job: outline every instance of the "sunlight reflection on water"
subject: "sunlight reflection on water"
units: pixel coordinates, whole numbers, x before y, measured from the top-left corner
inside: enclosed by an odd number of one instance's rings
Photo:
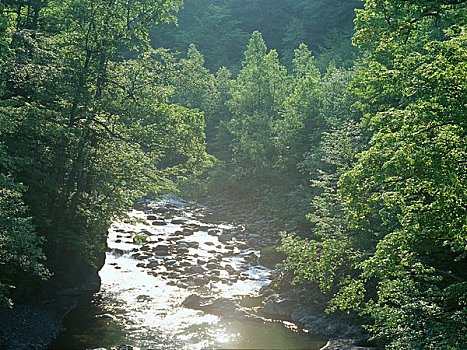
[[[232,299],[242,296],[257,296],[260,288],[269,282],[270,270],[261,266],[248,264],[243,256],[253,253],[253,249],[239,250],[236,246],[229,257],[225,245],[220,243],[217,236],[209,235],[207,229],[198,221],[196,216],[181,202],[177,204],[184,210],[176,214],[190,219],[189,223],[200,225],[192,234],[181,239],[185,242],[195,242],[199,244],[199,248],[190,248],[187,259],[192,262],[194,257],[209,259],[216,255],[222,254],[219,276],[220,281],[211,281],[207,286],[188,289],[177,286],[176,280],[171,286],[165,274],[169,270],[161,263],[172,257],[148,257],[143,263],[156,262],[157,270],[141,268],[141,262],[130,255],[142,246],[132,243],[132,237],[139,232],[148,232],[150,242],[165,241],[182,229],[180,225],[168,222],[165,226],[153,226],[146,222],[122,223],[115,223],[109,231],[108,245],[114,252],[107,253],[105,265],[100,272],[102,285],[91,310],[86,309],[81,316],[78,309],[75,315],[78,330],[58,342],[55,349],[60,349],[60,344],[67,344],[69,349],[109,347],[125,343],[144,349],[195,349],[218,348],[262,348],[275,349],[279,348],[318,349],[324,343],[297,331],[293,326],[277,322],[269,322],[258,320],[236,320],[227,315],[221,317],[183,307],[182,302],[193,292]],[[129,215],[135,219],[146,219],[144,211],[132,210]],[[230,280],[227,266],[241,273],[241,278]],[[232,229],[232,225],[216,224],[215,227],[225,230]],[[111,314],[112,318],[105,320],[98,317],[103,314]],[[162,202],[153,202],[154,207],[160,206]]]

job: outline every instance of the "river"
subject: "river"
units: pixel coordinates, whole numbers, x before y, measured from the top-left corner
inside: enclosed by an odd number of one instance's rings
[[[205,209],[195,204],[167,196],[157,200],[143,200],[128,213],[129,218],[122,222],[115,222],[109,230],[108,241],[109,250],[106,254],[106,262],[100,273],[102,282],[101,290],[90,299],[82,300],[79,305],[65,320],[66,331],[50,346],[50,350],[110,348],[125,344],[137,349],[320,349],[326,342],[313,337],[287,322],[269,320],[256,314],[262,302],[259,293],[261,287],[269,283],[273,272],[258,264],[258,248],[251,245],[254,234],[243,232],[241,227],[217,221],[206,215]],[[189,295],[202,302],[191,304],[187,302]]]

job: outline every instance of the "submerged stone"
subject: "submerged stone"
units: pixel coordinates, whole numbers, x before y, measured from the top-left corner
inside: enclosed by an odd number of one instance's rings
[[[159,226],[163,226],[167,225],[166,221],[163,219],[159,219],[154,221],[153,220],[152,225]]]

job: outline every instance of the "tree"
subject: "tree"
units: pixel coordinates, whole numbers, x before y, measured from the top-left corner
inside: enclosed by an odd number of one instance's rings
[[[21,2],[5,2],[6,8],[17,27],[1,34],[11,43],[1,71],[3,85],[0,97],[0,125],[12,125],[5,133],[2,127],[2,149],[14,159],[25,160],[9,170],[9,177],[13,184],[14,194],[8,194],[6,200],[12,202],[21,193],[37,232],[43,238],[48,267],[54,273],[53,279],[59,288],[73,286],[100,266],[105,249],[107,228],[115,217],[121,215],[134,199],[149,192],[156,193],[173,186],[170,180],[194,170],[206,160],[203,115],[199,112],[169,103],[170,88],[166,86],[166,79],[159,75],[163,62],[156,61],[157,54],[149,49],[148,31],[151,26],[172,20],[180,2],[175,0],[152,1],[137,0],[124,2],[66,1],[34,2],[34,25],[30,26],[30,10]],[[30,244],[32,260],[40,261],[40,256]],[[24,235],[30,231],[28,224],[22,224]],[[15,207],[22,208],[19,198]],[[26,215],[18,208],[18,216]]]
[[[392,1],[376,0],[365,2],[365,8],[357,13],[357,30],[354,41],[367,51],[364,62],[359,66],[352,90],[358,101],[355,105],[363,115],[361,133],[364,137],[354,160],[333,177],[339,191],[325,191],[314,200],[314,210],[310,217],[316,225],[310,240],[285,239],[285,249],[290,252],[289,264],[296,270],[299,279],[317,281],[324,291],[337,290],[330,309],[339,308],[356,311],[371,318],[370,330],[388,349],[461,349],[466,342],[465,335],[466,298],[465,251],[467,237],[466,212],[466,174],[464,165],[467,151],[465,114],[466,86],[464,77],[466,73],[465,28],[461,25],[466,5],[456,1]],[[323,214],[334,220],[322,220]]]
[[[153,44],[157,47],[168,47],[180,51],[185,51],[188,46],[194,43],[206,56],[207,60],[206,64],[212,71],[224,66],[234,67],[238,68],[241,58],[242,49],[245,45],[248,39],[248,34],[241,29],[241,20],[234,18],[229,4],[220,1],[212,0],[207,1],[203,0],[194,0],[186,3],[185,7],[180,13],[178,26],[171,25],[162,30],[154,30],[152,35],[153,39]]]
[[[282,39],[282,43],[283,61],[289,68],[293,60],[294,49],[300,44],[306,42],[306,34],[303,21],[296,18],[293,18],[287,25],[284,33]]]
[[[279,62],[277,53],[273,50],[268,53],[266,45],[259,32],[253,32],[246,51],[242,69],[233,87],[229,107],[233,118],[229,122],[229,129],[233,137],[233,161],[240,167],[239,171],[251,172],[258,175],[272,164],[274,157],[274,149],[272,125],[278,116],[278,112],[285,95],[285,85],[286,70]]]
[[[319,57],[322,52],[328,53],[333,50],[333,44],[338,47],[338,52],[341,56],[335,64],[345,63],[354,56],[354,50],[349,46],[353,30],[354,9],[361,7],[361,2],[357,0],[238,0],[234,1],[214,0],[191,0],[186,2],[185,7],[180,11],[179,22],[177,26],[172,24],[161,29],[152,31],[152,42],[155,47],[166,47],[176,51],[184,52],[190,43],[194,43],[205,56],[207,67],[214,71],[223,66],[228,67],[234,74],[238,72],[242,58],[242,48],[247,43],[249,34],[255,31],[261,32],[269,47],[275,48],[281,57],[281,61],[290,67],[292,62],[293,50],[300,43],[306,43]],[[326,58],[326,62],[320,65],[324,72],[329,62]],[[340,36],[332,36],[336,31]],[[350,53],[345,53],[348,48]]]
[[[294,168],[308,148],[307,144],[313,132],[320,132],[324,123],[320,119],[318,108],[318,103],[320,96],[320,91],[321,75],[315,63],[314,58],[311,52],[305,44],[300,44],[294,52],[293,67],[293,75],[289,78],[291,87],[290,92],[284,100],[284,102],[280,109],[280,119],[277,120],[274,125],[276,137],[276,146],[280,155],[280,162],[290,162]]]
[[[11,291],[18,287],[28,286],[27,280],[48,277],[48,272],[44,266],[45,257],[41,249],[42,241],[37,235],[23,198],[23,194],[26,190],[25,186],[14,181],[11,174],[17,167],[28,166],[28,160],[9,153],[2,140],[0,147],[0,306],[12,306]],[[0,118],[0,139],[3,140],[8,135],[16,132],[17,125],[13,122]]]
[[[12,306],[11,293],[15,288],[29,286],[27,280],[39,279],[48,277],[48,272],[44,266],[44,255],[41,249],[42,241],[37,235],[27,208],[22,197],[27,188],[12,177],[12,172],[21,167],[28,166],[28,160],[11,153],[5,145],[4,139],[17,132],[18,124],[0,115],[0,306]],[[10,46],[11,42],[8,32],[12,24],[6,14],[4,5],[0,3],[0,65],[3,69],[11,56]],[[0,95],[4,94],[8,86],[3,79],[0,86]]]
[[[341,179],[342,193],[352,225],[374,237],[375,246],[371,256],[358,265],[362,272],[360,279],[349,284],[342,296],[347,297],[349,289],[356,294],[356,283],[360,288],[370,282],[376,283],[377,295],[369,300],[360,299],[358,305],[376,321],[371,330],[391,348],[422,348],[455,349],[465,344],[465,323],[467,286],[465,282],[465,248],[467,239],[466,212],[466,173],[463,165],[467,151],[465,113],[466,85],[462,77],[466,74],[465,29],[458,27],[456,20],[465,9],[445,2],[414,2],[399,8],[390,8],[386,15],[392,24],[390,45],[380,42],[378,48],[373,51],[367,67],[362,73],[357,93],[365,98],[361,109],[367,113],[364,122],[372,133],[368,149],[361,153],[355,166]],[[363,42],[371,32],[365,23],[355,37]],[[374,15],[374,7],[383,3],[371,2],[360,18]],[[411,16],[412,27],[398,20]],[[438,13],[439,19],[432,19],[432,13]]]
[[[349,272],[348,268],[358,256],[360,242],[350,233],[344,206],[338,192],[338,182],[343,173],[349,170],[361,145],[360,130],[355,120],[356,116],[351,109],[354,99],[348,91],[354,72],[337,68],[331,65],[324,76],[318,81],[312,80],[315,93],[312,103],[313,113],[308,116],[307,141],[307,149],[301,151],[301,159],[297,165],[305,181],[294,193],[297,198],[293,207],[296,212],[301,207],[300,213],[310,221],[307,230],[296,232],[292,231],[284,235],[280,249],[287,253],[286,267],[294,271],[296,282],[316,282],[323,292],[328,295],[335,292],[335,288],[342,275]],[[300,55],[296,58],[309,56]],[[302,110],[309,111],[309,107]],[[318,69],[313,65],[313,70]]]
[[[212,109],[214,108],[216,91],[215,90],[215,77],[205,66],[205,61],[203,56],[198,50],[195,45],[191,44],[188,49],[186,58],[180,60],[177,65],[176,72],[172,84],[175,88],[175,92],[172,99],[174,102],[190,108],[196,108],[201,110],[206,113],[212,113]]]
[[[232,136],[228,129],[228,123],[231,118],[228,102],[230,100],[233,83],[232,74],[227,68],[222,67],[215,73],[215,86],[216,96],[214,108],[208,113],[206,113],[206,128],[207,146],[208,152],[217,158],[222,161],[226,161],[230,160],[232,156],[231,152]]]

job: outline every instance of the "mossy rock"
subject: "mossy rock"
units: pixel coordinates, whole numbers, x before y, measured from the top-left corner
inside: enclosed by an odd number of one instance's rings
[[[143,233],[142,234],[138,234],[133,237],[133,242],[136,244],[143,244],[147,241],[148,237],[149,236]]]

